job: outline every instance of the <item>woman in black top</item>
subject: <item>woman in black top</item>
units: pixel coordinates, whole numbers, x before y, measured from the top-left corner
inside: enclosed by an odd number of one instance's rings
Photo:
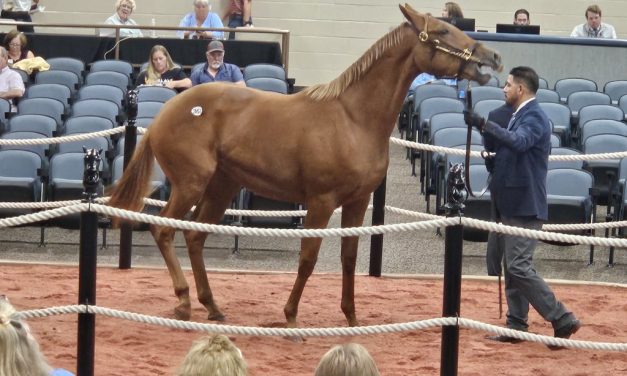
[[[139,74],[136,82],[137,86],[144,85],[151,85],[164,86],[176,90],[180,92],[192,86],[191,80],[187,77],[182,68],[174,64],[169,53],[165,47],[161,45],[155,45],[150,52],[149,66]]]

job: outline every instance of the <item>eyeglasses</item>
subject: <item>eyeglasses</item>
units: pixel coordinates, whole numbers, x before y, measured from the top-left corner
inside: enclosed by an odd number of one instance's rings
[[[9,46],[12,47],[21,47],[21,44],[19,43],[10,43]]]
[[[120,5],[120,8],[125,9],[133,10],[132,9],[132,5],[128,4],[124,4]]]

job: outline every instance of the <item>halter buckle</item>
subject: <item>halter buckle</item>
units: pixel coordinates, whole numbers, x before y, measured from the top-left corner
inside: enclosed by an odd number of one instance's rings
[[[462,52],[461,56],[460,57],[465,60],[468,61],[472,56],[472,52],[467,48],[465,48]]]
[[[419,40],[422,42],[426,42],[428,40],[429,36],[425,31],[421,31],[419,34]]]

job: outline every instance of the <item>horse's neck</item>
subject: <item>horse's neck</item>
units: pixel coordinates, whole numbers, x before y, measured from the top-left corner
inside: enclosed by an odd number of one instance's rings
[[[394,53],[385,52],[362,77],[345,91],[341,97],[342,101],[349,103],[349,111],[354,119],[365,125],[370,125],[383,134],[387,138],[391,134],[397,117],[411,83],[418,73],[411,56],[414,45],[405,38],[399,45],[394,47]]]

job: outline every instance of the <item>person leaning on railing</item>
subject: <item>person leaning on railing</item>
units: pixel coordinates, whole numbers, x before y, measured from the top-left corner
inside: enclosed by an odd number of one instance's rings
[[[224,26],[218,15],[211,12],[211,6],[208,0],[193,0],[194,12],[186,14],[181,21],[179,25],[181,27],[216,28],[223,28]],[[185,39],[223,39],[223,32],[219,31],[199,31],[181,30],[177,32],[178,36]]]
[[[116,13],[109,17],[104,23],[108,25],[122,25],[137,26],[137,23],[129,17],[136,8],[136,4],[134,0],[116,0],[115,5]],[[142,37],[143,35],[140,29],[134,29],[120,28],[119,35],[122,37]],[[103,28],[100,32],[101,36],[115,35],[116,30],[112,28]]]
[[[4,10],[4,0],[0,0],[0,18],[6,18],[21,22],[33,22],[30,14],[30,10],[37,7],[39,0],[12,0],[13,6],[10,10]],[[34,32],[33,26],[27,25],[21,25],[16,28],[22,32]]]

